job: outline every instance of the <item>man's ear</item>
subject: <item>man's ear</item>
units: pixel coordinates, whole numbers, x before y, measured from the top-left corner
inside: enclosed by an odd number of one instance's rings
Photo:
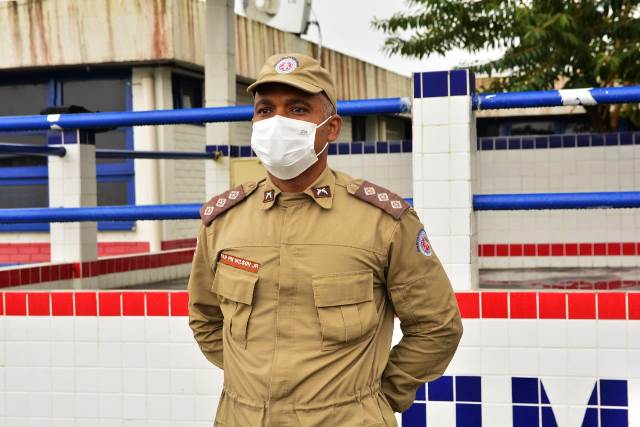
[[[342,125],[342,119],[339,115],[335,114],[327,123],[329,133],[327,138],[328,142],[332,142],[336,140],[340,133]]]

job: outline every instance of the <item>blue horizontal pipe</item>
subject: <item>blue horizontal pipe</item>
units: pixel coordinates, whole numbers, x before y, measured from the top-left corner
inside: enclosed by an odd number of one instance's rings
[[[96,158],[127,159],[216,159],[219,155],[214,152],[190,152],[168,151],[137,151],[123,150],[99,149],[96,152]]]
[[[66,149],[63,147],[54,147],[25,144],[12,144],[0,143],[0,154],[25,155],[48,156],[55,156],[64,157],[66,154]]]
[[[123,112],[112,112],[67,114],[43,116],[10,116],[0,117],[0,132],[9,132],[31,130],[108,128],[130,126],[181,124],[194,123],[248,121],[253,117],[253,106],[249,105],[239,106],[199,108],[188,109]],[[411,107],[411,100],[407,98],[385,98],[381,99],[340,101],[337,106],[338,113],[344,116],[401,113],[409,112]]]
[[[153,220],[188,219],[199,219],[199,210],[202,204],[173,204],[171,205],[135,205],[70,208],[38,208],[16,209],[0,209],[0,223],[30,223],[75,222],[118,221]]]
[[[640,207],[640,192],[588,192],[583,193],[548,193],[526,194],[505,194],[473,195],[473,202],[474,210],[478,211],[497,210],[521,210],[544,209],[576,209],[599,208],[635,208]]]
[[[631,103],[636,103],[640,102],[640,86],[628,86],[624,87],[615,87],[582,89],[584,96],[580,96],[579,100],[570,94],[581,95],[575,89],[568,92],[555,90],[480,94],[474,94],[472,101],[472,107],[476,110],[515,108],[547,107],[571,105],[585,105]],[[563,102],[563,93],[566,99]]]
[[[73,208],[46,208],[0,209],[0,223],[34,223],[100,221],[170,220],[175,219],[198,219],[201,204],[174,204],[170,205],[112,206]],[[604,208],[627,208],[640,207],[640,192],[602,192],[598,193],[554,193],[473,195],[474,210],[510,210],[555,209]],[[412,205],[413,199],[407,199]]]

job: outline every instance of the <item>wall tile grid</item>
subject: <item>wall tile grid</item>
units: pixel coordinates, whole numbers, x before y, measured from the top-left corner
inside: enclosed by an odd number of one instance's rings
[[[7,426],[30,425],[100,425],[157,425],[210,426],[222,385],[222,373],[203,358],[187,325],[188,296],[185,291],[56,291],[52,292],[0,292],[0,418]],[[640,356],[640,292],[466,292],[456,294],[466,330],[458,351],[443,377],[420,388],[414,404],[402,417],[402,426],[483,426],[487,427],[554,426],[640,426],[640,369],[636,362]]]
[[[475,139],[474,117],[471,110],[471,95],[475,86],[473,74],[465,70],[446,72],[415,73],[413,77],[414,96],[412,109],[413,123],[413,193],[414,207],[425,225],[428,236],[445,268],[455,289],[467,289],[476,287],[478,282],[477,255],[477,232],[475,215],[472,204],[475,176],[475,163],[471,161],[475,155],[476,147],[469,142]]]
[[[477,154],[479,176],[478,194],[610,191],[636,191],[640,186],[640,132],[629,133],[553,136],[530,138],[525,137],[481,139],[477,144],[482,148]],[[561,210],[486,212],[478,212],[479,250],[482,257],[480,266],[487,268],[541,266],[575,267],[638,266],[640,262],[637,256],[640,239],[640,209],[591,209],[587,210]]]
[[[205,163],[201,160],[182,160],[178,161],[166,160],[160,160],[161,175],[163,179],[163,188],[162,203],[204,203],[208,198],[205,189]],[[206,140],[205,126],[183,125],[164,127],[167,136],[163,141],[163,150],[200,152]],[[167,240],[177,240],[192,237],[198,228],[199,220],[167,220],[162,222],[162,237]]]
[[[636,363],[640,354],[640,294],[620,292],[481,292],[457,293],[459,305],[464,319],[465,333],[458,350],[444,376],[420,389],[410,410],[403,414],[403,427],[446,426],[502,427],[555,426],[597,427],[640,426],[640,370]]]
[[[354,177],[368,180],[389,189],[406,198],[412,197],[412,165],[411,160],[412,142],[408,140],[399,140],[395,141],[370,141],[366,142],[360,141],[333,143],[329,145],[329,166],[337,170],[346,173]],[[244,157],[256,157],[249,145],[239,146],[217,146],[207,146],[207,151],[220,151],[223,155],[231,158]]]

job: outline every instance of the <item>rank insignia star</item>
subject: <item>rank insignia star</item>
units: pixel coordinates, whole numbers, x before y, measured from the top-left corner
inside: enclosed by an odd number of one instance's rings
[[[384,202],[385,202],[389,200],[389,197],[387,193],[379,193],[378,196],[377,195],[379,201]]]
[[[216,203],[216,207],[222,208],[223,207],[224,207],[227,201],[226,199],[218,199]]]
[[[372,187],[364,187],[364,191],[365,195],[370,196],[375,194],[376,193],[374,188]]]
[[[395,209],[399,209],[402,208],[402,203],[400,201],[394,200],[392,201],[391,202],[391,207]]]

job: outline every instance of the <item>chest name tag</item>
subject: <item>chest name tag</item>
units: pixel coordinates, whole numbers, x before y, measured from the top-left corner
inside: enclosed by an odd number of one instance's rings
[[[223,253],[220,253],[220,260],[223,264],[249,272],[254,273],[258,273],[260,265],[259,263]]]

